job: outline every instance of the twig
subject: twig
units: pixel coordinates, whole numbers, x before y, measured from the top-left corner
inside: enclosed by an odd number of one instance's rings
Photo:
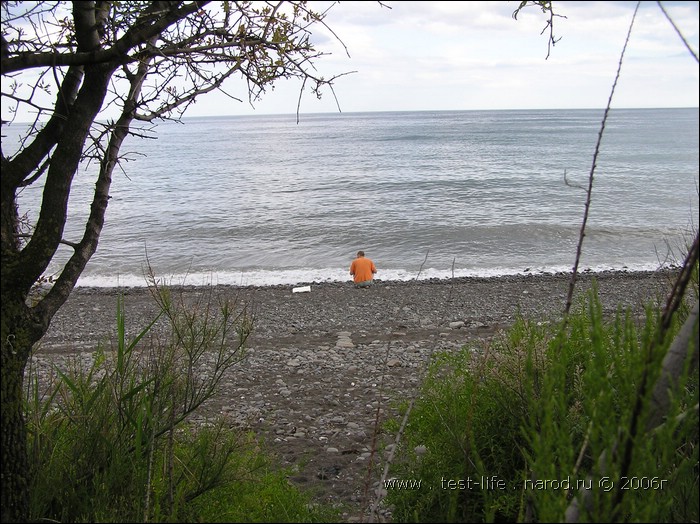
[[[378,433],[380,413],[384,388],[384,379],[386,375],[388,357],[391,347],[391,338],[390,338],[385,352],[379,388],[379,398],[375,415],[375,419],[373,437],[367,471],[367,475],[363,497],[365,502],[369,499],[369,490],[376,449],[376,441]],[[394,450],[398,445],[399,441],[407,420],[408,415],[415,399],[416,390],[413,395],[410,405],[401,427],[396,437]],[[375,498],[371,509],[369,522],[373,522],[381,497],[381,491]],[[385,480],[388,473],[388,468],[393,458],[393,449],[385,466],[383,474],[380,480],[380,488]],[[417,281],[428,258],[429,254],[428,250],[413,281]],[[406,298],[399,309],[403,308],[406,302]]]
[[[685,37],[682,34],[674,22],[668,14],[660,1],[657,1],[658,6],[671,24],[678,35],[681,39],[684,44],[693,57],[695,58],[696,62],[700,60],[697,53],[693,51]]]
[[[571,277],[567,298],[564,314],[564,323],[562,329],[565,329],[568,322],[568,317],[572,304],[574,291],[576,283],[578,268],[580,261],[587,222],[590,209],[595,169],[599,153],[601,143],[616,86],[619,79],[622,65],[625,53],[634,23],[641,2],[637,2],[620,57],[616,74],[608,100],[599,132],[589,176],[586,200],[584,208],[584,213],[577,245],[576,255]]]
[[[379,488],[374,499],[371,509],[368,522],[375,522],[377,511],[381,502],[386,494],[384,489],[382,489],[388,476],[389,470],[408,422],[409,417],[414,406],[420,388],[421,380],[413,391],[407,408],[403,416],[402,421],[394,439],[394,445],[389,454],[386,460],[379,484]],[[381,394],[383,390],[383,384],[391,341],[390,338],[385,356],[380,389],[380,398],[376,413],[374,433],[371,451],[370,462],[368,468],[368,477],[365,484],[365,501],[367,500],[374,455],[381,403]],[[432,346],[429,351],[422,368],[421,373],[421,377],[425,377],[436,347]],[[454,287],[454,271],[455,259],[453,259],[451,268],[452,274],[451,283],[447,297],[444,303],[446,309],[451,300],[452,294]],[[428,258],[429,249],[413,281],[413,284],[418,281],[419,277]]]

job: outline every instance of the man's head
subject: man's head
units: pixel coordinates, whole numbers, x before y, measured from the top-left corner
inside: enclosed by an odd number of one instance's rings
[[[361,250],[357,252],[357,257],[364,257],[365,255],[364,251]]]

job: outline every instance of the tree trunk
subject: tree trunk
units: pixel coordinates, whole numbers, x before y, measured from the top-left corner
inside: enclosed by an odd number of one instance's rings
[[[3,248],[2,277],[2,378],[1,420],[2,434],[2,490],[0,501],[3,522],[27,522],[29,514],[29,478],[25,420],[23,412],[23,392],[24,370],[34,345],[46,332],[55,313],[68,298],[84,267],[96,249],[106,207],[111,176],[102,184],[98,183],[97,208],[86,227],[89,231],[78,245],[74,247],[75,252],[48,293],[32,307],[27,306],[28,293],[50,262],[61,240],[67,215],[67,204],[72,180],[80,162],[86,138],[103,102],[115,65],[86,66],[85,80],[68,116],[66,128],[57,143],[47,175],[42,202],[42,213],[29,243],[20,251]],[[3,195],[2,204],[12,210],[17,202]]]
[[[25,367],[33,345],[40,339],[46,329],[36,320],[22,300],[3,289],[1,334],[2,338],[1,358],[2,380],[0,384],[0,423],[2,443],[2,455],[1,474],[2,486],[0,502],[0,521],[4,523],[9,522],[27,522],[29,515],[29,496],[30,474],[28,469],[27,436],[24,415],[24,403],[23,388]]]
[[[698,320],[700,303],[696,300],[691,312],[673,341],[663,360],[661,373],[654,387],[651,399],[650,416],[647,422],[647,431],[651,431],[665,420],[672,397],[677,394],[678,378],[682,376],[687,365],[692,369],[697,368],[700,354],[699,344],[700,340],[698,326]]]

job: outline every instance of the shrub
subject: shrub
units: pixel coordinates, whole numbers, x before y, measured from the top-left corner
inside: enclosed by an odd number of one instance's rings
[[[604,319],[595,285],[584,305],[569,317],[566,327],[532,322],[521,317],[484,351],[466,348],[454,355],[443,354],[433,364],[406,426],[400,459],[392,466],[395,478],[421,480],[420,489],[407,489],[400,483],[389,484],[387,502],[392,505],[395,522],[419,522],[562,521],[566,517],[595,522],[620,520],[646,522],[698,521],[698,369],[686,366],[663,424],[646,432],[644,422],[649,415],[649,396],[672,337],[678,331],[679,319],[663,339],[659,339],[659,313],[648,306],[644,323],[638,325],[630,315],[620,311],[611,319]]]
[[[213,307],[212,295],[203,294],[195,303],[174,302],[167,288],[153,287],[154,295],[162,312],[133,339],[127,340],[123,300],[118,298],[116,347],[109,350],[99,346],[88,363],[78,355],[67,369],[56,367],[48,385],[36,373],[28,379],[27,413],[31,474],[31,519],[72,522],[221,522],[241,520],[282,522],[297,521],[311,522],[326,519],[331,512],[308,504],[310,499],[289,485],[283,471],[275,471],[253,436],[235,429],[222,417],[196,426],[189,420],[215,392],[226,370],[241,360],[253,322],[245,309],[224,301]],[[154,334],[147,342],[146,336],[164,325],[169,334],[164,340]]]

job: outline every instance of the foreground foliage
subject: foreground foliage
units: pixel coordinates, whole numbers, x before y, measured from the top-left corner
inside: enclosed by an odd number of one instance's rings
[[[214,307],[213,297],[203,292],[195,302],[174,301],[168,288],[154,287],[154,296],[161,309],[160,315],[132,339],[128,339],[122,298],[118,302],[115,346],[73,358],[68,369],[55,368],[55,374],[48,380],[37,373],[30,374],[27,413],[32,484],[30,502],[31,521],[85,522],[306,522],[333,520],[334,513],[326,508],[314,507],[308,497],[288,484],[286,471],[276,468],[252,434],[237,429],[223,418],[195,424],[190,420],[215,393],[223,375],[242,358],[253,320],[246,310],[224,300]]]
[[[688,359],[662,423],[647,425],[651,415],[650,389],[640,397],[640,384],[655,382],[670,343],[689,312],[683,307],[659,344],[659,311],[649,305],[641,318],[620,310],[613,318],[604,316],[595,286],[580,310],[568,318],[565,326],[522,318],[484,349],[464,348],[457,354],[441,354],[435,359],[410,418],[393,469],[396,477],[385,483],[395,522],[586,521],[680,522],[698,519],[698,368]],[[167,287],[153,289],[162,313],[142,331],[129,339],[122,300],[118,302],[115,346],[77,357],[69,369],[57,369],[52,381],[32,374],[26,403],[32,474],[31,519],[70,522],[319,522],[336,520],[337,511],[318,505],[287,482],[286,472],[275,467],[252,435],[235,429],[223,419],[193,425],[189,419],[215,392],[223,374],[242,358],[246,339],[254,320],[245,309],[224,301],[213,307],[213,298],[204,294],[189,302],[173,300]]]
[[[655,383],[663,358],[687,311],[679,314],[659,345],[657,341],[660,312],[649,305],[643,320],[621,311],[612,319],[605,319],[594,287],[582,308],[570,317],[564,332],[557,326],[521,318],[487,349],[465,348],[458,354],[443,354],[436,358],[407,423],[398,462],[393,467],[394,478],[387,481],[387,502],[392,505],[396,522],[554,522],[567,521],[698,522],[698,368],[688,360],[677,387],[671,391],[671,404],[662,423],[646,430],[643,422],[651,418],[650,389],[639,385]]]

